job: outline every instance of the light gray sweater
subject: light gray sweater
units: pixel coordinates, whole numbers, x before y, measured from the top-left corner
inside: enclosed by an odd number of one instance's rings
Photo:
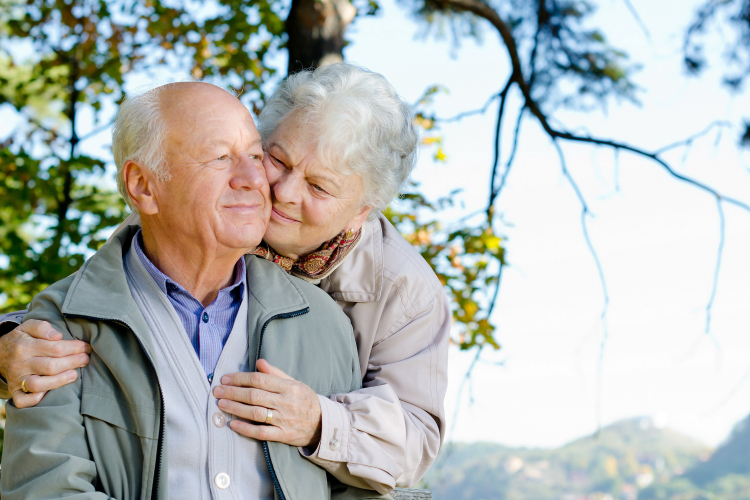
[[[274,498],[273,487],[260,443],[235,432],[228,427],[232,416],[220,410],[212,391],[225,374],[250,371],[248,359],[248,294],[246,289],[232,329],[217,364],[212,384],[208,380],[184,328],[168,299],[153,280],[132,248],[125,257],[125,269],[131,293],[152,334],[159,382],[163,393],[166,415],[166,434],[169,498],[194,498],[222,500],[270,500]]]

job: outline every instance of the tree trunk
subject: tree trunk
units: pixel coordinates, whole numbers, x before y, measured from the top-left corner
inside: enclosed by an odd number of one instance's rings
[[[347,0],[293,0],[290,12],[286,21],[287,43],[289,57],[288,74],[304,69],[313,68],[337,62],[343,61],[343,49],[346,43],[344,37],[346,28],[353,20],[356,15],[356,8]]]

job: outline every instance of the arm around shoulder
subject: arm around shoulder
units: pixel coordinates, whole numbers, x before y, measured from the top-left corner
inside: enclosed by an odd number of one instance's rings
[[[94,484],[97,479],[96,467],[91,458],[80,408],[81,382],[79,377],[75,382],[50,392],[37,407],[18,409],[11,402],[6,406],[7,416],[2,459],[3,473],[0,479],[0,497],[5,500],[69,498],[90,500],[107,499],[106,495],[95,491]],[[44,320],[49,322],[68,339],[72,339],[59,308],[65,293],[59,283],[39,294],[34,300],[27,318]]]

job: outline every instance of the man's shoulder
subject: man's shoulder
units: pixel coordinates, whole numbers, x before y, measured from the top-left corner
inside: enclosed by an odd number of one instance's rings
[[[333,299],[316,285],[286,273],[281,267],[272,262],[256,256],[246,256],[249,272],[255,275],[255,279],[272,280],[283,286],[277,287],[266,281],[263,285],[264,292],[272,297],[265,297],[260,301],[274,300],[273,293],[289,293],[290,289],[282,285],[287,282],[308,304],[311,314],[321,321],[336,322],[351,329],[350,321]],[[252,286],[252,277],[247,285]],[[288,297],[277,297],[282,300]]]
[[[60,311],[71,288],[78,274],[73,274],[52,284],[40,292],[33,298],[29,307],[29,312],[41,310],[47,311],[54,310]]]
[[[310,304],[310,312],[327,318],[331,321],[336,321],[344,323],[350,327],[350,321],[333,298],[332,298],[318,286],[311,283],[300,278],[289,275],[291,279]]]

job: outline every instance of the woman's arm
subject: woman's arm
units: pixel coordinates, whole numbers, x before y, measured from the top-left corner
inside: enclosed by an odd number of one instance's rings
[[[81,380],[77,376],[74,382],[49,393],[37,407],[22,409],[11,403],[6,406],[7,417],[3,447],[3,468],[0,480],[0,496],[5,500],[70,498],[84,500],[102,500],[108,497],[94,488],[97,478],[96,467],[91,458],[80,408],[81,404]],[[55,291],[44,291],[35,298],[28,318],[47,321],[67,339],[72,340],[54,299]]]
[[[0,399],[13,399],[17,408],[24,408],[34,406],[39,403],[47,391],[61,387],[76,380],[77,374],[76,369],[88,365],[90,348],[87,343],[77,340],[63,340],[63,335],[50,326],[49,322],[30,319],[19,325],[27,311],[20,311],[0,316],[0,329],[12,330],[0,337]],[[22,391],[21,384],[24,380],[26,389],[32,393],[27,394]]]
[[[447,384],[447,349],[451,323],[448,299],[440,289],[428,307],[412,317],[403,317],[396,322],[386,338],[372,346],[362,389],[321,399],[323,416],[320,446],[312,453],[300,448],[301,453],[344,483],[385,493],[396,487],[407,487],[416,484],[434,462],[440,449],[445,426],[443,403]]]

